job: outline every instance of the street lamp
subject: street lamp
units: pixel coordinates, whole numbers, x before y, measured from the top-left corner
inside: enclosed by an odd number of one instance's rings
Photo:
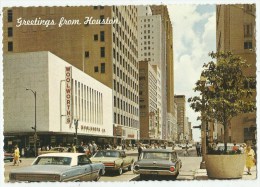
[[[37,156],[37,145],[36,147],[37,141],[37,130],[36,126],[37,128],[36,123],[36,91],[31,90],[33,89],[26,88],[26,91],[30,90],[34,95],[35,101],[35,123],[34,127],[30,127],[34,130],[34,143],[35,157]]]

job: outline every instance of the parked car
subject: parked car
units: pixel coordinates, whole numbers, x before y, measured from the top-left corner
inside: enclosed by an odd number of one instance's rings
[[[168,149],[146,149],[141,152],[140,160],[139,160],[134,163],[133,172],[136,174],[140,174],[141,179],[148,175],[165,176],[172,176],[172,179],[176,179],[182,166],[182,163],[177,154],[176,151]]]
[[[4,161],[8,161],[13,162],[14,157],[13,154],[14,153],[9,153],[5,151],[4,152]]]
[[[102,162],[105,166],[106,171],[117,171],[118,174],[121,175],[123,171],[123,170],[127,168],[129,171],[132,170],[132,166],[134,162],[134,159],[130,157],[126,156],[125,151],[119,150],[99,150],[94,156],[90,158],[93,163],[97,163]]]
[[[43,151],[42,150],[38,152],[38,156],[39,155],[50,153],[55,153],[64,152],[68,152],[68,148],[66,147],[54,147],[49,150]]]
[[[105,173],[105,166],[101,163],[92,163],[89,159],[86,154],[82,153],[51,153],[47,154],[44,154],[37,157],[33,162],[31,166],[24,167],[10,171],[9,178],[10,182],[22,181],[33,182],[51,182],[58,181],[62,182],[73,181],[91,181],[95,180],[95,181],[99,180],[100,176]]]

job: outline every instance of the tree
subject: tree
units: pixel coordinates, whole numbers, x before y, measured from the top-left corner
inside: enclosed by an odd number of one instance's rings
[[[236,116],[242,113],[247,113],[256,111],[256,104],[255,99],[253,100],[251,99],[255,91],[255,87],[256,83],[254,78],[248,78],[243,74],[243,70],[249,66],[241,57],[233,55],[231,52],[219,52],[215,53],[213,52],[208,55],[213,59],[217,59],[217,63],[212,61],[208,62],[209,63],[203,65],[203,70],[200,76],[205,78],[201,79],[196,82],[195,92],[200,92],[200,96],[191,97],[188,100],[192,109],[196,112],[201,112],[201,116],[197,119],[207,122],[211,120],[216,120],[221,123],[224,127],[224,135],[225,153],[227,150],[227,144],[229,136],[228,132],[231,119]]]

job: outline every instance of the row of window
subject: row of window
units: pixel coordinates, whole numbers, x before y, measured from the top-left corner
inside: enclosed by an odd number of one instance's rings
[[[118,63],[119,61],[121,66],[122,64],[123,68],[125,68],[126,71],[130,72],[131,75],[136,79],[138,79],[138,67],[137,70],[133,70],[135,69],[131,67],[130,64],[127,64],[127,60],[125,60],[121,55],[120,56],[118,52],[116,52],[116,51],[113,47],[113,57]],[[115,66],[114,68],[114,73],[115,71]]]
[[[138,116],[138,108],[133,106],[134,105],[129,104],[125,101],[121,99],[116,97],[115,95],[114,97],[114,107],[118,107],[117,108],[129,113],[134,115],[137,116]]]
[[[105,63],[101,63],[100,72],[101,73],[105,73]],[[95,73],[99,72],[99,67],[98,66],[94,66],[94,71]]]
[[[126,35],[123,34],[122,37],[120,36],[121,37],[121,41],[120,38],[115,36],[117,35],[114,32],[113,35],[113,43],[115,43],[118,48],[124,53],[125,53],[126,57],[128,55],[129,57],[129,54],[132,54],[128,52],[132,51],[132,52],[136,57],[138,54],[138,53],[137,46],[136,48],[132,42],[132,40],[128,39]],[[128,46],[130,50],[131,51],[128,51],[126,46],[127,46],[128,44]],[[123,42],[120,42],[123,41],[124,41],[125,45],[124,46]]]
[[[131,77],[130,77],[121,70],[120,71],[118,66],[117,68],[115,64],[113,66],[113,73],[122,80],[129,85],[134,89],[137,91],[138,91],[138,84],[136,82],[138,79],[138,74],[135,74],[137,73],[133,71],[131,67],[131,70],[129,67],[130,71],[129,71],[131,75],[130,76],[132,75],[135,79],[136,80],[132,80]]]
[[[100,57],[103,58],[105,57],[105,47],[100,47]],[[85,51],[85,58],[89,58],[90,56],[90,52],[89,51]]]
[[[121,84],[115,80],[114,79],[114,83],[113,85],[114,91],[115,91],[130,99],[132,101],[136,103],[137,105],[138,103],[138,95],[137,95],[133,92],[129,90],[128,89],[128,88]]]
[[[127,12],[126,16],[128,16],[134,26],[137,27],[137,10],[136,6],[135,8],[132,8],[131,6],[124,6],[125,10],[126,14]],[[118,8],[119,7],[113,6],[113,11],[114,13],[122,24],[124,27],[125,25],[126,31],[127,29],[127,25],[125,19],[122,15]],[[126,8],[128,7],[129,7],[129,8]],[[130,11],[129,10],[129,9],[130,8]],[[131,14],[130,12],[131,11]]]
[[[100,31],[100,41],[103,42],[105,41],[105,31]],[[99,35],[98,34],[94,34],[94,41],[98,41],[99,39],[98,40]]]
[[[73,85],[72,84],[74,98],[73,105],[74,109],[74,113],[73,115],[78,117],[80,121],[98,124],[103,124],[103,97],[102,93],[98,91],[75,80],[76,81],[72,81]]]
[[[126,126],[137,128],[138,128],[138,121],[129,117],[125,116],[115,113],[114,114],[114,123],[116,124],[120,124]]]

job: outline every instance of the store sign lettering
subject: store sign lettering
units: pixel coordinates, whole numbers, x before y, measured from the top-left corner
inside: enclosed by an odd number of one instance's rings
[[[65,97],[66,101],[64,102],[66,102],[65,107],[66,105],[66,123],[69,124],[71,123],[71,110],[72,106],[71,108],[72,101],[71,103],[72,89],[72,68],[71,66],[69,67],[65,67],[65,95],[66,93]]]

